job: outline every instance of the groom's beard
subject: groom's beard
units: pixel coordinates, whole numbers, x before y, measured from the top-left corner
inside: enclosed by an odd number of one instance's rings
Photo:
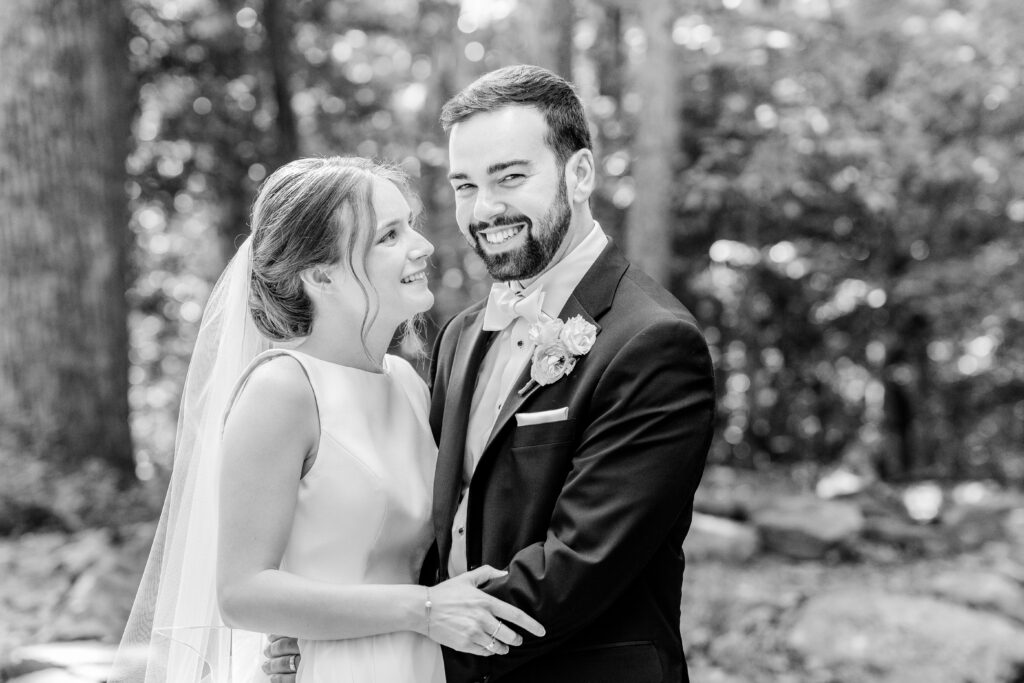
[[[571,210],[568,203],[564,179],[560,179],[558,192],[552,204],[536,226],[525,215],[504,215],[489,223],[478,222],[469,225],[471,246],[483,261],[490,276],[497,281],[526,280],[539,275],[549,264],[562,243],[571,223]],[[479,231],[489,228],[524,223],[525,243],[520,249],[509,253],[489,254],[481,247]]]

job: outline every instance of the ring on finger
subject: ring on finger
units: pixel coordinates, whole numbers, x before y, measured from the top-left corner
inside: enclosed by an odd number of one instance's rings
[[[490,636],[492,642],[495,640],[496,636],[502,625],[502,624],[500,621]]]
[[[495,642],[493,636],[489,643],[484,648],[493,653],[494,652]]]
[[[288,662],[289,669],[292,673],[297,671],[296,660],[296,655],[292,654],[294,655],[290,655]]]

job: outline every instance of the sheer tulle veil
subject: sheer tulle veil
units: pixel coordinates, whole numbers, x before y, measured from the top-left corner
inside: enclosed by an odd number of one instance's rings
[[[203,317],[185,383],[178,424],[171,480],[147,565],[109,679],[110,683],[180,683],[266,680],[260,671],[262,635],[225,627],[217,605],[215,577],[218,524],[219,453],[223,419],[237,381],[250,361],[272,344],[258,332],[247,307],[251,267],[251,236],[242,244],[213,289]]]

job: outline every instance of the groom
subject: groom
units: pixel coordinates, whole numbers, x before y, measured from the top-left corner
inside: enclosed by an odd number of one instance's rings
[[[439,446],[432,512],[436,539],[422,578],[431,584],[484,564],[509,570],[482,590],[527,612],[543,624],[548,634],[539,639],[526,634],[524,643],[503,656],[481,657],[445,650],[448,682],[688,681],[679,628],[684,538],[691,522],[693,497],[702,474],[711,437],[715,395],[709,350],[692,315],[670,294],[628,262],[593,219],[588,202],[596,181],[595,158],[581,102],[568,82],[537,66],[514,66],[490,72],[447,102],[440,118],[449,135],[450,173],[459,228],[496,282],[488,299],[455,316],[441,331],[433,355],[431,424]]]

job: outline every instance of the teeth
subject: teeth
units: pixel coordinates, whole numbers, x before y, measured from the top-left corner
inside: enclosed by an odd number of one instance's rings
[[[489,244],[499,244],[504,242],[516,235],[522,230],[522,225],[518,225],[512,227],[488,233],[484,233],[484,237]]]
[[[401,283],[410,283],[415,281],[419,281],[426,280],[426,275],[425,271],[421,271],[414,274],[401,279]]]

